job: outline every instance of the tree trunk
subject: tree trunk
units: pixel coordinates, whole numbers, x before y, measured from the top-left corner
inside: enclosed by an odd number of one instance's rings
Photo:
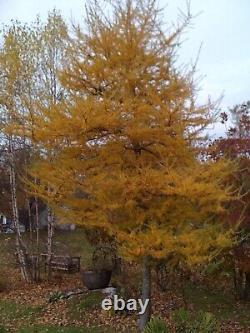
[[[26,201],[26,205],[28,214],[29,230],[29,232],[30,240],[32,249],[33,251],[33,227],[32,218],[30,206],[30,201],[28,197],[27,197]],[[26,194],[27,196],[27,193]]]
[[[35,219],[36,237],[36,255],[37,253],[36,262],[36,270],[37,274],[36,277],[36,281],[39,281],[40,279],[40,243],[40,231],[39,214],[38,201],[36,195],[35,198]]]
[[[29,227],[29,235],[30,247],[29,245],[30,253],[30,268],[32,276],[32,280],[35,281],[37,281],[37,274],[36,255],[34,249],[33,230],[33,221],[31,212],[30,201],[28,197],[26,190],[26,204],[28,213]]]
[[[250,273],[248,272],[246,272],[246,282],[245,295],[245,299],[249,301],[250,299]]]
[[[144,313],[140,315],[139,323],[139,327],[140,331],[143,331],[150,319],[151,313],[151,269],[149,259],[148,257],[144,257],[143,261],[142,272],[143,283],[142,284],[142,296],[141,298],[143,303],[145,304],[146,300],[150,300],[147,307]]]
[[[15,165],[13,147],[12,140],[10,137],[9,142],[9,171],[10,189],[11,195],[12,215],[16,238],[16,252],[18,261],[23,279],[27,282],[31,282],[32,278],[30,270],[28,257],[26,248],[22,241],[21,235],[19,218],[17,202],[16,187],[16,180]]]
[[[47,248],[47,259],[48,275],[48,279],[52,278],[51,277],[51,262],[53,253],[52,250],[53,244],[54,226],[54,218],[50,208],[48,206],[47,211],[48,209],[47,216],[48,231]]]

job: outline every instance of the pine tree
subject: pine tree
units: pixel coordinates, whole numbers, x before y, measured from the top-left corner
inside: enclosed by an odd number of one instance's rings
[[[203,136],[203,130],[211,121],[212,104],[197,106],[193,67],[190,71],[177,69],[176,58],[181,36],[191,19],[190,13],[181,16],[179,24],[171,30],[164,31],[160,13],[154,0],[109,1],[109,7],[104,10],[96,1],[87,6],[85,29],[77,28],[68,51],[69,58],[60,74],[61,83],[68,92],[67,98],[39,109],[34,115],[33,138],[44,150],[43,156],[30,168],[30,174],[39,180],[39,186],[30,183],[31,190],[37,191],[38,195],[49,203],[55,213],[76,223],[90,227],[102,227],[116,237],[122,255],[143,265],[143,286],[142,299],[150,298],[150,269],[153,261],[171,254],[189,265],[196,265],[212,259],[220,250],[231,245],[231,230],[225,230],[223,222],[224,204],[231,199],[230,189],[223,187],[223,180],[230,172],[231,165],[225,161],[200,161],[198,145]],[[150,305],[141,319],[140,328],[144,328],[150,316]]]

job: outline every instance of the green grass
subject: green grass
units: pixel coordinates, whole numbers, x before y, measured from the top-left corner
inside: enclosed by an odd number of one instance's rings
[[[9,332],[5,326],[8,327],[8,323],[14,324],[15,322],[20,324],[21,321],[22,329],[15,328],[17,329],[13,332],[20,333],[85,333],[115,333],[114,331],[108,328],[99,328],[95,327],[89,328],[64,327],[50,326],[36,326],[34,323],[34,316],[38,315],[42,311],[42,307],[34,307],[21,305],[14,302],[4,300],[0,300],[0,333],[5,333]],[[73,308],[74,304],[77,305],[77,302],[71,302],[72,314],[76,317],[82,315],[83,312],[88,310],[89,311],[98,304],[101,295],[97,293],[93,295],[90,295],[84,299],[80,300],[78,303],[78,308]],[[26,323],[27,322],[31,323],[29,327],[25,327]]]
[[[66,231],[62,231],[56,230],[55,234],[54,243],[56,243],[55,248],[55,252],[60,255],[61,254],[68,254],[74,256],[81,256],[81,262],[83,266],[89,263],[90,259],[92,255],[92,248],[87,239],[86,238],[84,230],[80,228],[76,229],[78,230],[72,232]],[[15,249],[15,234],[0,234],[0,242],[1,246],[0,257],[0,271],[6,267],[9,266],[13,267],[15,264],[15,259],[14,255]],[[47,231],[40,231],[40,252],[46,253],[47,241]],[[29,250],[30,246],[29,233],[23,234],[23,238]]]
[[[87,239],[86,238],[84,230],[78,228],[77,231],[70,232],[58,231],[56,232],[55,237],[55,241],[65,245],[69,248],[70,255],[75,256],[81,256],[81,263],[83,266],[89,263],[90,259],[92,255],[92,248]]]
[[[213,313],[218,320],[225,321],[238,321],[241,325],[250,328],[250,303],[237,302],[233,294],[225,293],[221,292],[217,290],[215,291],[209,290],[203,287],[200,287],[191,283],[187,283],[185,287],[185,294],[186,302],[193,305],[195,310],[201,310]]]
[[[71,319],[80,319],[85,313],[94,309],[101,308],[101,302],[103,298],[103,294],[99,292],[93,292],[93,293],[75,298],[72,299],[68,301],[68,306]]]
[[[42,309],[42,308],[37,306],[35,307],[24,305],[18,304],[12,301],[2,300],[0,300],[0,333],[10,332],[8,331],[4,327],[8,327],[10,323],[12,327],[14,323],[23,322],[33,322],[34,316],[35,316],[41,313]]]
[[[7,333],[6,329],[2,326],[0,326],[0,333]]]
[[[7,321],[22,319],[26,319],[30,318],[35,314],[37,314],[41,312],[42,308],[40,307],[35,307],[23,305],[18,304],[12,301],[0,300],[0,315],[1,313],[0,320],[0,324],[4,324],[5,319]]]

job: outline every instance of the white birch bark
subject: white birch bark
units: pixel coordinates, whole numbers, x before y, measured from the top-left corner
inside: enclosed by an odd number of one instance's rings
[[[21,236],[19,216],[18,211],[17,200],[16,179],[15,162],[13,144],[11,136],[9,139],[8,155],[9,169],[9,175],[10,187],[11,197],[12,215],[15,232],[16,238],[15,240],[17,257],[23,279],[27,282],[31,282],[32,278],[31,277],[28,257],[26,248],[22,240]]]

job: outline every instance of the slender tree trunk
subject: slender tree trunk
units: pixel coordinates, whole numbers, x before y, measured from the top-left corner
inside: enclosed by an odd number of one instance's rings
[[[37,281],[37,269],[36,258],[34,248],[33,229],[33,220],[31,212],[30,201],[27,195],[27,191],[26,194],[26,198],[27,196],[26,203],[28,213],[29,227],[29,228],[30,248],[29,246],[30,252],[30,260],[32,279],[33,281]]]
[[[35,216],[36,234],[36,281],[39,281],[40,279],[40,233],[39,235],[40,231],[39,217],[39,213],[37,199],[35,196]]]
[[[36,250],[37,254],[39,254],[40,248],[40,242],[39,244],[40,240],[40,227],[39,218],[39,214],[38,201],[36,196],[35,199],[35,220],[36,236]]]
[[[248,272],[246,272],[246,283],[245,294],[245,298],[246,300],[250,300],[250,273]]]
[[[48,279],[52,278],[51,277],[51,263],[53,252],[52,250],[53,246],[54,225],[54,218],[50,208],[48,206],[47,218],[48,230],[47,249],[47,259],[48,275]]]
[[[142,272],[143,283],[142,284],[142,296],[141,298],[144,305],[146,301],[149,300],[149,302],[144,314],[140,315],[139,323],[139,327],[140,331],[143,331],[150,319],[151,313],[151,269],[149,259],[148,257],[144,257],[143,261]]]
[[[12,214],[15,231],[16,239],[16,252],[18,260],[23,278],[27,283],[32,281],[30,270],[28,257],[26,248],[22,241],[21,235],[19,218],[17,202],[16,187],[16,179],[15,166],[13,146],[12,140],[10,137],[9,142],[9,172],[10,188],[11,196]]]
[[[30,201],[28,197],[26,200],[26,204],[28,213],[29,229],[30,240],[32,248],[33,248],[33,226],[31,212],[30,205]]]

